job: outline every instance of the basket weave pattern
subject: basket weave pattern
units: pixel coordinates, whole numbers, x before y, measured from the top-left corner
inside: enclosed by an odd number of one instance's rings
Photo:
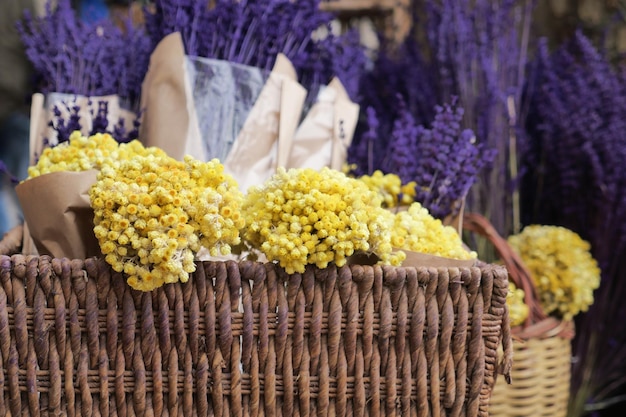
[[[494,417],[500,416],[513,417],[535,416],[542,417],[566,417],[569,395],[571,367],[571,340],[568,336],[548,333],[540,337],[533,337],[525,339],[515,339],[513,343],[515,363],[510,374],[514,385],[507,385],[499,382],[495,385],[491,400],[490,415]]]
[[[274,265],[249,262],[201,262],[187,284],[170,284],[148,294],[134,291],[100,259],[72,260],[43,256],[1,255],[0,266],[0,415],[139,416],[181,415],[188,416],[412,415],[487,416],[490,396],[497,370],[497,349],[503,344],[506,351],[511,349],[505,301],[508,283],[506,269],[494,265],[477,268],[399,268],[355,265],[339,268],[309,269],[303,274],[288,275]]]

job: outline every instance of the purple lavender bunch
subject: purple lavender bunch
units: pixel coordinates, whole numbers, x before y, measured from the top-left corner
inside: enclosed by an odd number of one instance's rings
[[[426,125],[434,118],[433,110],[437,104],[449,102],[457,96],[459,107],[464,109],[462,127],[472,130],[485,148],[497,150],[492,169],[481,171],[468,196],[468,205],[470,209],[486,215],[502,235],[509,235],[516,227],[513,199],[518,179],[510,167],[517,164],[516,148],[524,146],[522,123],[524,116],[522,93],[525,82],[526,53],[528,46],[533,0],[419,0],[414,3],[415,26],[406,40],[397,51],[383,44],[385,48],[376,60],[374,71],[363,78],[361,107],[374,107],[380,122],[379,141],[387,144],[390,138],[388,133],[399,116],[396,95],[401,94],[417,124]],[[362,123],[353,142],[353,149],[359,146],[367,127]],[[348,157],[351,163],[364,166],[351,151]],[[489,260],[489,256],[481,252],[484,259]]]
[[[527,122],[529,144],[523,158],[525,170],[521,188],[525,223],[555,224],[569,228],[590,242],[592,253],[602,269],[602,281],[594,296],[595,300],[588,312],[576,317],[576,337],[573,343],[573,361],[569,416],[579,416],[591,411],[600,412],[610,404],[623,404],[626,390],[626,337],[621,327],[626,315],[626,306],[622,301],[626,295],[626,281],[623,277],[626,265],[626,174],[623,168],[626,164],[626,74],[624,67],[613,67],[606,56],[598,51],[580,31],[573,38],[551,53],[545,40],[540,43],[533,69],[529,92],[529,116]]]
[[[188,0],[156,0],[144,8],[144,12],[146,29],[150,40],[152,50],[159,43],[162,38],[174,32],[180,32],[185,46],[186,52],[190,55],[197,56],[201,56],[204,51],[200,50],[201,46],[197,41],[201,31],[211,31],[211,26],[206,26],[209,22],[209,5],[208,1]]]
[[[425,2],[426,20],[426,31],[431,59],[427,61],[438,92],[444,97],[459,96],[459,104],[465,111],[462,125],[473,130],[477,138],[489,148],[496,150],[492,169],[483,171],[468,197],[469,209],[486,215],[501,234],[508,235],[520,227],[513,200],[517,179],[512,168],[518,165],[516,149],[525,145],[520,122],[524,120],[522,94],[525,83],[526,52],[528,45],[533,0],[461,0],[443,0],[439,2]]]
[[[471,186],[476,181],[481,170],[491,164],[495,155],[495,151],[486,149],[485,144],[476,144],[476,138],[472,130],[460,128],[464,110],[447,105],[443,107],[437,107],[436,114],[431,130],[423,130],[417,151],[419,162],[416,166],[414,180],[419,184],[416,188],[416,200],[420,201],[437,217],[442,218],[450,214],[456,214],[458,202],[466,196]]]
[[[383,148],[378,135],[378,121],[375,110],[370,106],[366,110],[369,127],[367,136],[364,135],[359,147],[352,147],[353,154],[360,161],[367,161],[367,166],[356,165],[352,173],[358,176],[378,170],[398,175],[403,183],[416,182],[415,199],[428,209],[433,216],[442,219],[449,215],[457,214],[460,207],[458,203],[465,197],[483,169],[489,167],[495,156],[495,150],[488,148],[484,143],[477,143],[473,130],[462,128],[463,109],[457,105],[457,99],[450,104],[435,107],[434,112],[435,116],[430,128],[418,124],[402,97],[398,94],[397,101],[398,118],[394,121],[388,141]]]
[[[118,65],[120,69],[117,81],[117,94],[129,104],[131,108],[137,113],[141,112],[140,105],[142,85],[147,72],[152,51],[150,40],[144,27],[134,25],[129,18],[124,21],[124,26],[120,36],[115,36],[111,42],[109,52],[105,56],[110,65]]]
[[[452,103],[435,107],[435,116],[430,129],[417,125],[410,112],[401,105],[401,116],[395,123],[386,157],[387,163],[382,168],[384,172],[398,173],[403,182],[416,181],[416,200],[429,210],[433,216],[442,219],[449,215],[457,214],[460,200],[464,198],[482,170],[491,164],[496,152],[482,144],[478,144],[472,130],[462,128],[463,109],[457,106],[454,99]]]
[[[138,105],[142,81],[148,66],[150,50],[147,36],[143,30],[133,28],[129,22],[123,31],[108,19],[91,24],[82,22],[68,0],[59,0],[54,10],[48,0],[44,17],[34,18],[26,11],[24,20],[17,23],[18,30],[26,48],[26,53],[34,68],[38,79],[37,90],[43,93],[58,92],[88,96],[118,95],[136,109]]]

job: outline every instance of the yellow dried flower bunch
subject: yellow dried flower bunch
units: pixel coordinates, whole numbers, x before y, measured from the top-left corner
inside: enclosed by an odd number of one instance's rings
[[[385,263],[399,264],[401,257],[392,254],[390,227],[393,221],[393,214],[381,207],[382,199],[363,182],[349,177],[341,172],[327,168],[318,171],[307,168],[298,168],[287,170],[279,168],[276,174],[262,185],[250,188],[244,201],[243,210],[246,221],[244,237],[251,246],[262,251],[268,259],[278,261],[287,273],[304,272],[306,265],[311,264],[323,269],[333,262],[338,266],[344,265],[349,257],[358,251],[374,253]]]
[[[520,255],[530,272],[539,295],[543,310],[547,314],[554,314],[566,320],[570,320],[581,311],[586,311],[593,302],[593,291],[600,285],[600,270],[595,259],[590,254],[590,244],[584,240],[576,233],[563,227],[542,225],[530,225],[517,235],[510,236],[508,241],[512,248]]]
[[[444,225],[441,221],[430,215],[429,211],[416,201],[409,206],[408,210],[399,212],[395,215],[392,234],[392,244],[396,248],[448,258],[463,260],[475,259],[477,256],[476,252],[466,250],[458,233],[453,227]]]
[[[509,282],[509,291],[507,295],[506,302],[509,308],[510,326],[518,326],[524,323],[529,314],[529,308],[524,299],[525,293],[523,289],[515,287],[515,283]]]
[[[403,185],[399,176],[395,174],[383,174],[381,170],[377,170],[370,176],[365,174],[358,179],[368,185],[369,188],[379,193],[383,199],[382,206],[387,208],[410,204],[414,201],[415,195],[415,190],[416,182],[410,182]]]
[[[208,248],[212,254],[229,254],[231,246],[240,243],[239,230],[245,225],[240,209],[243,197],[232,177],[224,173],[222,165],[216,160],[204,163],[187,156],[183,162],[167,156],[149,155],[102,166],[95,183],[90,191],[91,204],[94,210],[94,231],[106,260],[114,270],[128,275],[127,281],[131,287],[144,291],[155,289],[166,283],[179,281],[186,282],[191,272],[195,271],[194,256],[201,246]]]
[[[134,158],[134,157],[148,155],[163,156],[167,155],[162,149],[154,147],[144,147],[137,139],[128,143],[119,144],[109,133],[100,133],[89,136],[83,136],[80,131],[74,131],[67,142],[62,143],[52,148],[47,148],[43,151],[36,164],[28,168],[28,178],[34,178],[48,173],[66,171],[85,171],[93,169],[99,169],[106,163],[113,163]]]

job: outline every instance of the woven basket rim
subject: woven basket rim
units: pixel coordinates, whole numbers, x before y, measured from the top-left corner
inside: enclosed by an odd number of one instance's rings
[[[55,258],[51,255],[31,254],[26,254],[22,253],[22,248],[25,228],[23,223],[7,231],[0,240],[0,256],[9,256],[19,255],[29,257],[39,257],[46,256],[51,258]],[[430,265],[426,264],[417,266],[400,266],[382,265],[383,268],[405,269],[417,269],[426,268],[435,270],[444,269],[449,269],[468,270],[481,267],[487,265],[491,268],[506,268],[502,265],[492,264],[477,263],[472,266],[444,265]],[[374,264],[364,263],[348,263],[347,266],[362,267],[371,266]],[[221,260],[217,259],[210,262],[227,262],[230,260]],[[90,258],[103,259],[101,256],[95,256]],[[258,261],[253,261],[262,264],[268,262]],[[233,262],[239,262],[235,260]]]

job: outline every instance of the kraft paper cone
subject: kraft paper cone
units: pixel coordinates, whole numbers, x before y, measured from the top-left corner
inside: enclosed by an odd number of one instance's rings
[[[412,251],[402,250],[406,254],[406,258],[402,264],[403,267],[449,267],[468,268],[473,266],[477,263],[475,259],[465,260],[461,260],[441,257]]]
[[[329,167],[337,170],[341,170],[346,160],[347,150],[350,145],[358,119],[359,106],[351,102],[343,86],[338,78],[334,78],[328,86],[322,87],[315,104],[311,108],[297,130],[294,138],[290,156],[286,168],[312,168],[318,170],[324,167]]]
[[[334,103],[334,123],[332,152],[330,168],[337,170],[341,170],[347,159],[347,152],[353,138],[357,123],[359,114],[359,106],[351,101],[345,89],[338,78],[334,78],[328,86],[337,92],[337,98]]]
[[[294,80],[289,79],[283,80],[281,91],[281,95],[279,119],[278,144],[277,159],[276,166],[285,167],[292,149],[293,138],[301,118],[302,110],[307,93],[306,89],[296,82],[294,77]],[[279,59],[283,60],[283,57],[286,62],[286,57],[280,56]],[[287,61],[285,64],[291,66],[291,63]]]
[[[90,206],[89,189],[96,182],[97,170],[80,172],[59,172],[47,174],[24,181],[15,188],[32,238],[39,254],[46,254],[58,258],[66,257],[72,259],[85,259],[89,257],[101,255],[98,243],[93,231],[93,211]]]
[[[23,225],[22,248],[22,254],[27,255],[39,255],[37,248],[31,236],[30,231],[28,225],[25,221]]]
[[[29,166],[36,164],[36,155],[40,154],[43,143],[43,138],[39,130],[43,131],[45,125],[47,125],[46,117],[46,113],[44,108],[45,104],[45,96],[39,92],[32,95],[30,117],[29,144],[29,150],[30,154],[29,159]],[[39,148],[39,154],[37,151]]]
[[[180,33],[175,32],[162,39],[151,55],[149,68],[142,85],[141,106],[143,112],[139,135],[140,141],[146,146],[155,146],[161,148],[170,156],[181,161],[186,154],[202,161],[207,161],[198,124],[193,95],[186,66],[187,64],[184,47]]]
[[[333,105],[336,98],[336,92],[332,89],[327,87],[323,87],[318,95],[317,101],[310,109],[302,123],[297,130],[293,142],[290,156],[285,167],[288,168],[310,168],[318,170],[324,167],[329,167],[331,162],[333,143],[332,145],[333,138],[334,112]]]
[[[285,164],[291,149],[291,142],[300,119],[302,108],[306,95],[306,89],[297,83],[295,69],[285,55],[279,54],[273,69],[232,148],[224,163],[225,171],[234,177],[242,191],[246,192],[250,186],[259,185],[275,173],[277,166]]]

